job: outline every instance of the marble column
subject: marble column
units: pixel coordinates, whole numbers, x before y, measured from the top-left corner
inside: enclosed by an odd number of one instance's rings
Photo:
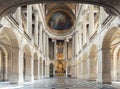
[[[38,64],[37,62],[38,67],[37,72],[38,70],[38,79],[40,79],[40,60],[38,58]]]
[[[42,28],[42,24],[40,24],[40,40],[39,38],[40,42],[39,45],[41,52],[42,50],[42,39],[43,41],[42,36],[42,31],[43,33]]]
[[[21,7],[18,7],[17,9],[16,16],[17,14],[17,19],[19,24],[19,28],[21,31],[22,27],[22,18],[21,11]]]
[[[117,60],[118,56],[114,55],[112,56],[114,56],[113,61],[113,71],[112,72],[113,76],[112,76],[114,81],[118,80],[117,79],[117,63],[118,65]]]
[[[9,79],[10,83],[15,84],[13,83],[22,84],[23,82],[23,51],[18,49],[14,49],[13,47],[11,54],[11,58],[10,61],[11,59],[10,66],[11,64],[10,68],[11,67],[10,69],[11,73],[9,77]],[[10,57],[9,56],[9,58],[10,58]]]
[[[75,52],[75,34],[73,34],[72,39],[72,55],[73,59],[71,60],[74,60]]]
[[[80,42],[79,45],[81,51],[82,49],[82,42],[81,37],[82,39],[81,32],[79,31]]]
[[[5,70],[4,73],[5,71],[4,80],[8,80],[8,56],[6,55],[4,56],[5,64]]]
[[[34,36],[35,39],[34,40],[37,46],[38,44],[38,14],[37,10],[34,11],[35,15],[35,38]]]
[[[46,77],[49,77],[49,65],[47,63],[46,68]]]
[[[67,62],[67,43],[65,39],[64,42],[64,58]]]
[[[25,81],[33,81],[34,79],[34,74],[33,67],[34,69],[33,64],[34,64],[34,60],[33,56],[27,55],[25,55],[26,65],[25,70],[26,68],[25,72],[26,70],[25,75]]]
[[[31,38],[32,36],[32,5],[27,5],[27,33],[28,33]]]
[[[103,70],[101,71],[103,71],[102,80],[103,83],[107,83],[110,84],[111,82],[111,59],[110,48],[105,49],[107,48],[103,49],[102,48],[102,52],[103,56],[102,54],[103,65],[102,63],[103,66]]]
[[[43,78],[43,62],[40,62],[40,78]]]
[[[79,63],[77,63],[77,78],[80,78],[80,74]]]
[[[34,80],[38,80],[39,79],[38,76],[39,76],[38,71],[39,71],[38,68],[39,70],[38,65],[39,64],[37,59],[34,59]]]
[[[56,46],[56,40],[54,38],[54,59],[57,60],[57,53],[56,55],[57,51],[57,47],[56,49],[57,44]]]
[[[92,36],[95,30],[94,27],[94,7],[95,6],[91,5],[89,7],[89,28],[90,36]]]
[[[96,79],[96,72],[97,68],[95,67],[97,67],[95,63],[95,57],[93,56],[94,57],[89,57],[88,62],[88,80],[93,81],[97,80]]]
[[[46,47],[46,43],[45,34],[46,34],[44,30],[43,35],[43,52],[45,57],[46,51],[46,49],[45,51]]]
[[[83,21],[83,32],[84,42],[82,43],[86,44],[87,40],[87,35],[86,22],[86,12],[84,12]]]
[[[68,77],[68,65],[66,63],[66,77]]]
[[[100,49],[98,52],[98,68],[97,81],[98,82],[106,84],[110,84],[111,82],[111,77],[110,70],[111,70],[110,67],[111,69],[110,64],[111,66],[110,62],[111,60],[110,55],[111,57],[110,53],[110,49],[109,48],[107,49]]]
[[[82,73],[81,68],[81,62],[80,60],[79,69],[79,73],[80,77],[78,78],[82,79],[82,75],[81,71]]]

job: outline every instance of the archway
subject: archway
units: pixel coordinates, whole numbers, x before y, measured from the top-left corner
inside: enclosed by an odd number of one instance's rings
[[[36,52],[34,55],[34,78],[36,81],[39,77],[39,73],[38,75],[39,71],[38,68],[39,70],[38,65],[39,65],[38,62],[38,56]]]
[[[8,79],[8,54],[6,49],[2,46],[0,46],[0,81],[7,81]]]
[[[24,80],[26,81],[30,81],[32,77],[31,70],[32,72],[32,58],[30,46],[27,44],[23,47],[24,54],[23,57],[24,57],[23,64],[23,72]]]
[[[87,61],[87,55],[88,54],[84,53],[83,58],[82,65],[83,63],[82,68],[83,72],[82,76],[83,74],[83,79],[87,79],[87,73],[88,75],[87,71],[88,73]]]
[[[98,69],[98,64],[97,51],[97,46],[96,45],[92,45],[90,49],[89,58],[89,73],[88,80],[96,80],[97,79],[97,75],[98,71],[97,73]]]
[[[1,80],[6,80],[4,81],[9,80],[11,84],[12,83],[18,83],[19,77],[19,64],[18,66],[19,62],[19,44],[18,39],[14,30],[14,29],[6,27],[3,27],[1,30],[0,35],[0,39],[1,37],[0,42],[1,58],[1,62],[4,63],[0,66],[2,66],[1,69],[2,73],[1,76],[3,79]]]
[[[53,77],[54,75],[54,64],[52,63],[50,63],[49,68],[49,77]]]
[[[102,70],[103,68],[102,73],[102,82],[105,83],[111,83],[113,71],[115,71],[115,68],[112,68],[112,62],[113,58],[112,55],[113,55],[112,51],[116,45],[120,45],[119,42],[120,40],[119,38],[120,32],[119,28],[115,27],[114,27],[110,29],[109,29],[105,36],[103,40],[102,49],[102,62],[103,60],[102,68],[103,66]],[[116,39],[119,39],[117,42],[116,43]],[[114,64],[113,64],[114,66],[116,65]],[[115,77],[115,72],[114,75]]]

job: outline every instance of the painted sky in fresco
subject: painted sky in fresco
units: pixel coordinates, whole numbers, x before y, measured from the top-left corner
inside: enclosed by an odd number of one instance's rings
[[[61,11],[59,11],[54,13],[53,13],[49,21],[49,26],[56,30],[65,30],[70,28],[73,24],[72,20],[70,16],[70,15],[65,12]]]

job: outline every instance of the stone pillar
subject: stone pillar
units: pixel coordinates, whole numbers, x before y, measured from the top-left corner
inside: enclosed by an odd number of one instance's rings
[[[46,77],[49,77],[49,65],[46,65]]]
[[[95,63],[95,57],[89,57],[88,62],[88,80],[92,81],[96,80],[96,75],[95,70],[96,72],[96,67],[97,67]]]
[[[72,39],[72,57],[76,56],[75,55],[75,34],[73,34]],[[74,58],[73,59],[74,61]]]
[[[77,63],[77,78],[80,78],[80,72],[79,63]]]
[[[34,75],[33,77],[34,73],[33,69],[34,67],[33,66],[34,62],[33,57],[32,57],[29,55],[25,55],[26,65],[26,67],[25,70],[26,68],[25,72],[26,70],[25,75],[25,81],[33,81],[34,79]]]
[[[66,63],[66,77],[68,77],[68,65]]]
[[[120,81],[120,48],[117,56],[118,63],[117,66],[117,80]]]
[[[103,83],[107,84],[106,83],[110,84],[111,82],[111,61],[110,48],[106,48],[108,49],[103,49],[102,52],[103,56],[102,54],[103,63],[102,61],[103,65],[102,63],[103,67],[103,68],[102,73],[103,73],[102,78],[102,83]]]
[[[67,43],[65,39],[64,42],[64,58],[67,62]]]
[[[80,78],[79,76],[80,80],[82,78],[81,67],[81,62],[80,60],[79,68],[79,72]]]
[[[56,61],[57,59],[57,54],[56,56],[57,51],[56,44],[56,40],[54,40],[54,57]]]
[[[105,49],[101,50],[101,48],[98,52],[98,68],[97,81],[101,83],[110,84],[111,82],[110,67],[111,69],[110,64],[111,59],[110,56],[110,49]]]
[[[39,76],[38,71],[39,71],[38,68],[39,70],[38,66],[39,64],[37,59],[34,59],[34,79],[36,80],[40,79],[37,77]]]
[[[38,79],[40,79],[40,60],[39,59],[37,64],[38,66]]]
[[[33,11],[35,12],[35,39],[34,39],[37,46],[38,44],[38,14],[37,10]]]
[[[9,78],[10,83],[15,84],[13,83],[22,84],[23,82],[23,51],[21,50],[15,49],[13,48],[11,55],[11,63],[10,61],[11,65],[10,63],[11,67],[10,70],[11,68],[11,70]]]
[[[21,11],[21,7],[18,7],[17,10],[16,14],[17,12],[17,19],[19,24],[19,28],[21,31],[22,27],[21,29],[22,25],[22,18]]]
[[[81,62],[81,79],[83,79],[83,67],[84,69],[83,64],[83,59]]]
[[[80,41],[79,39],[80,43],[79,42],[80,51],[82,48],[82,42],[81,38],[82,38],[80,30],[79,33]]]
[[[42,50],[42,39],[43,41],[42,36],[42,31],[43,33],[42,28],[42,23],[40,26],[40,43],[39,44],[41,52]]]
[[[47,77],[47,64],[45,64],[45,77]]]
[[[46,36],[46,57],[49,58],[49,44],[48,40],[49,40],[47,33]]]
[[[77,53],[77,48],[78,50],[77,45],[77,33],[75,33],[74,36],[74,48],[75,54],[74,55],[78,54]]]
[[[40,62],[40,78],[43,78],[43,62]]]
[[[94,6],[93,5],[89,5],[89,26],[90,36],[92,36],[95,30],[94,27]]]
[[[45,31],[43,31],[43,36],[42,43],[42,47],[43,51],[42,49],[44,56],[46,51],[45,48],[46,47],[45,40],[46,42],[45,35]]]
[[[87,41],[87,35],[86,22],[86,12],[84,12],[84,14],[83,19],[84,17],[83,22],[83,33],[84,41],[84,45]]]
[[[4,77],[5,75],[4,80],[8,80],[8,56],[6,55],[4,56],[5,64],[5,74]]]
[[[102,83],[102,72],[103,68],[102,63],[103,65],[102,61],[103,63],[102,56],[102,49],[99,49],[98,52],[98,68],[97,81],[98,82]]]
[[[32,36],[32,5],[27,5],[27,33],[28,33],[31,38]]]

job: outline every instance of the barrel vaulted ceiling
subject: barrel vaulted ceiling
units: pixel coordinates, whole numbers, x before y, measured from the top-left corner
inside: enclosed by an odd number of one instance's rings
[[[114,15],[119,15],[120,17],[120,0],[0,0],[0,17],[7,15],[8,15],[16,10],[17,7],[24,5],[32,4],[45,3],[54,2],[52,3],[56,2],[54,3],[59,2],[64,2],[65,4],[65,2],[80,3],[92,4],[102,6],[105,8],[107,13]],[[74,7],[75,6],[71,7],[74,8]]]

